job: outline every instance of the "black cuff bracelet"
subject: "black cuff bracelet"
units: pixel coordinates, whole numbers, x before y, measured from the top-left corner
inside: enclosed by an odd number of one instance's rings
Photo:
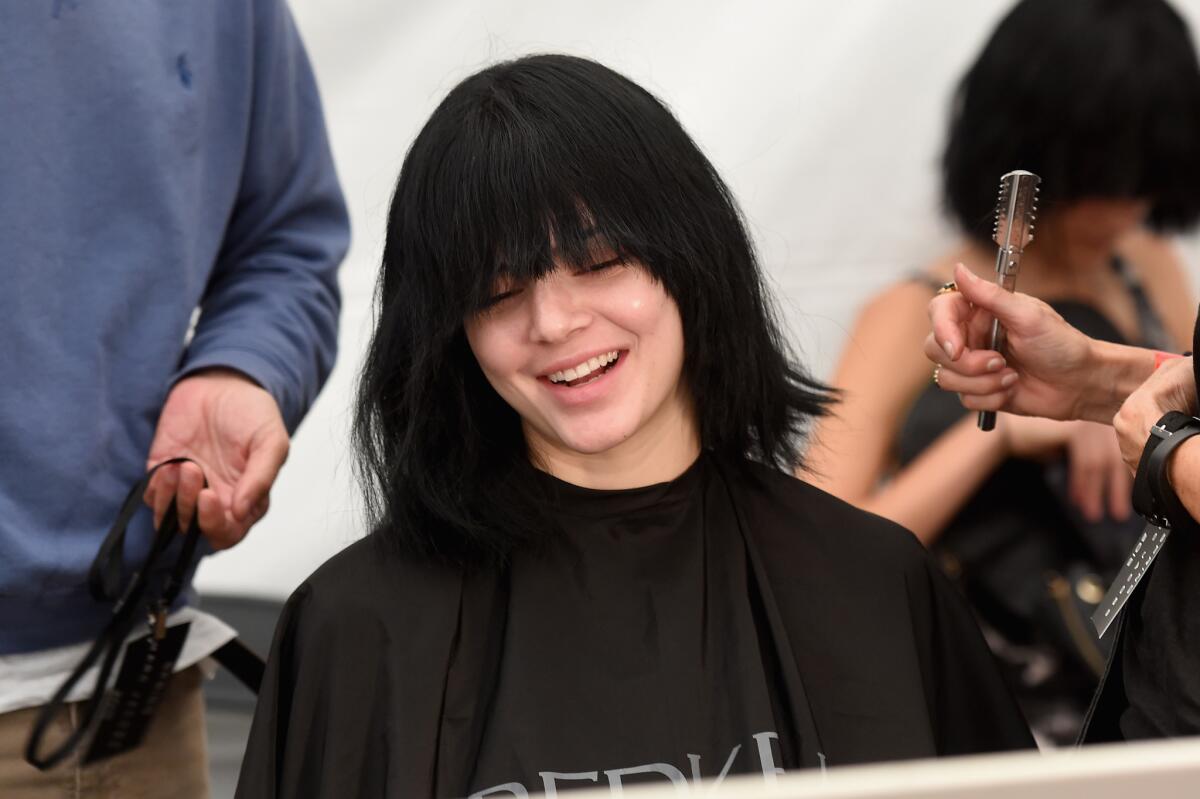
[[[1160,418],[1150,430],[1150,434],[1139,461],[1133,487],[1133,504],[1135,509],[1149,521],[1159,526],[1170,526],[1175,528],[1196,523],[1180,501],[1169,480],[1167,473],[1168,460],[1174,449],[1188,439],[1200,433],[1200,419],[1173,410]]]

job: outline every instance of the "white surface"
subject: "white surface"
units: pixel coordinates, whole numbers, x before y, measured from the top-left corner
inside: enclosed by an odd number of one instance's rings
[[[318,74],[337,162],[354,224],[354,241],[341,275],[344,301],[340,360],[328,385],[295,438],[291,456],[273,491],[271,512],[239,547],[206,560],[196,580],[201,590],[283,597],[321,562],[363,533],[347,440],[353,384],[370,328],[370,300],[381,251],[388,198],[406,148],[437,102],[458,81],[489,62],[533,52],[560,51],[596,58],[633,78],[665,100],[723,174],[742,204],[799,350],[814,373],[828,377],[859,304],[871,293],[941,253],[952,239],[937,210],[937,167],[951,87],[1009,4],[1006,0],[893,0],[737,2],[508,0],[490,2],[459,0],[293,0],[293,8]],[[1200,0],[1178,4],[1192,20],[1200,19]],[[1199,250],[1189,242],[1188,259],[1194,266]]]
[[[1012,799],[1068,799],[1081,796],[1087,799],[1194,799],[1200,795],[1200,739],[1192,738],[1169,742],[1108,745],[1046,753],[1005,754],[832,769],[825,774],[809,772],[781,777],[775,783],[765,783],[762,777],[731,778],[714,788],[704,784],[683,790],[669,786],[626,790],[617,794],[605,788],[571,793],[573,799],[596,799],[618,795],[626,799],[653,799],[694,795],[722,799]]]

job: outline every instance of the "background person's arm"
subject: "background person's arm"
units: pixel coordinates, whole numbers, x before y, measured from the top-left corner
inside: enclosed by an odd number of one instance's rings
[[[856,506],[891,519],[913,531],[924,543],[930,541],[1001,460],[1000,438],[985,439],[963,425],[956,425],[907,467],[892,475],[896,436],[913,401],[929,381],[933,366],[921,355],[920,344],[925,328],[922,310],[929,298],[929,288],[913,281],[893,286],[871,300],[860,314],[848,339],[832,383],[844,392],[832,416],[822,420],[814,436],[815,444],[808,456],[811,482]]]
[[[916,281],[897,285],[874,298],[859,315],[835,375],[834,384],[844,392],[834,416],[821,420],[809,458],[809,481],[856,506],[892,520],[911,530],[925,545],[933,542],[952,518],[1005,458],[1012,456],[1037,457],[1060,451],[1072,441],[1084,445],[1092,438],[1080,425],[1033,419],[1002,419],[998,435],[978,431],[973,415],[965,414],[906,466],[896,469],[894,451],[899,431],[916,397],[930,382],[933,366],[921,353],[920,344],[927,327],[924,312],[930,290]],[[1103,513],[1103,491],[1094,491],[1080,501],[1088,512]]]

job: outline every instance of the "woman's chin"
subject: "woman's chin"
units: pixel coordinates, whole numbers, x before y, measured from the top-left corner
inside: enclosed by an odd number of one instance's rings
[[[608,429],[576,430],[568,430],[558,431],[556,445],[567,453],[584,456],[602,456],[618,447],[629,439],[632,433],[621,429],[609,428]]]
[[[586,456],[602,456],[610,452],[622,443],[626,439],[622,437],[606,437],[590,437],[568,440],[563,442],[564,447],[574,454]]]

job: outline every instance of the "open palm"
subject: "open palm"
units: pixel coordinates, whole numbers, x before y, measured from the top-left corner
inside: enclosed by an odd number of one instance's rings
[[[195,514],[201,530],[215,550],[238,544],[253,524],[267,512],[270,489],[287,455],[290,441],[277,405],[271,395],[239,372],[217,369],[194,374],[176,383],[164,404],[148,457],[148,467],[175,457],[187,457],[198,463],[164,467],[153,479],[143,499],[154,509],[156,527],[174,498],[182,527],[186,527]]]

